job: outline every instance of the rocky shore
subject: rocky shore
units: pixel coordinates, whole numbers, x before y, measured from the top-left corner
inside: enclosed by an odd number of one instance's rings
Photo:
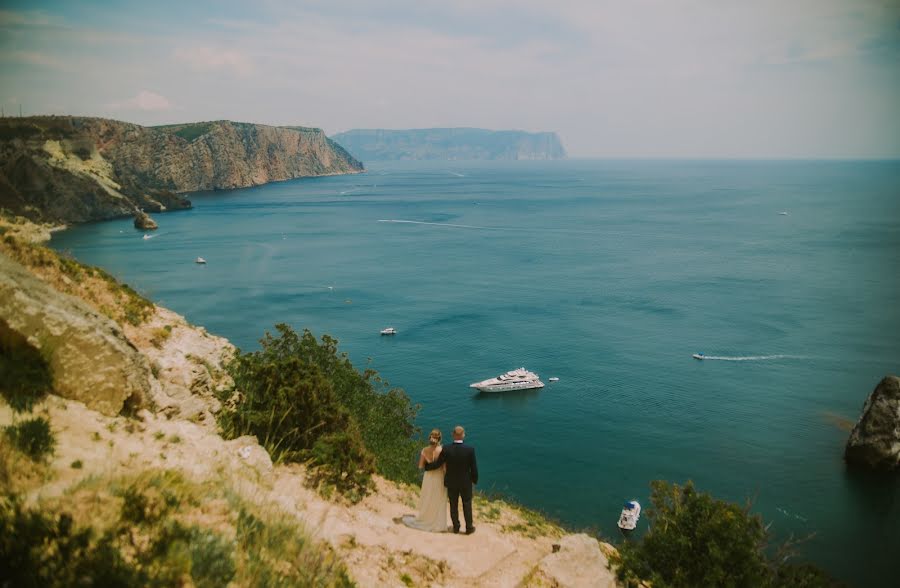
[[[319,129],[303,127],[282,127],[221,121],[150,127],[107,119],[80,117],[35,116],[22,118],[0,118],[0,209],[36,221],[58,223],[77,223],[131,215],[137,210],[153,212],[190,208],[191,202],[181,194],[196,191],[239,188],[295,178],[361,172],[364,166]]]
[[[339,557],[353,580],[363,586],[616,586],[607,558],[614,548],[582,533],[572,535],[534,513],[502,501],[476,499],[475,512],[479,532],[472,536],[422,533],[398,523],[400,516],[416,512],[417,488],[376,478],[377,490],[357,504],[326,499],[307,487],[304,466],[275,464],[253,436],[226,441],[218,434],[214,415],[222,408],[215,393],[232,384],[223,366],[235,351],[230,343],[186,322],[182,316],[148,302],[139,304],[125,288],[99,271],[63,258],[29,240],[45,238],[48,234],[27,223],[0,222],[0,326],[42,349],[53,367],[55,392],[34,409],[50,419],[58,444],[46,470],[21,482],[29,503],[39,506],[69,500],[90,484],[114,485],[116,480],[169,470],[198,485],[226,486],[246,500],[304,526],[313,539],[325,545]],[[221,501],[212,497],[195,505],[197,522],[214,524],[222,507]],[[11,424],[15,418],[10,407],[0,400],[0,426]],[[70,387],[71,374],[86,375],[79,389]],[[71,344],[53,344],[54,338],[71,338]],[[124,381],[113,386],[112,375]]]

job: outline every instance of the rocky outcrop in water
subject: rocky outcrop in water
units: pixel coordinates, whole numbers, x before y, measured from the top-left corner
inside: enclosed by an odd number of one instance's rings
[[[883,470],[897,469],[900,464],[900,378],[891,375],[884,378],[866,400],[861,417],[853,428],[845,450],[845,459],[848,464]]]
[[[194,191],[238,188],[294,178],[360,172],[363,166],[317,128],[281,127],[221,121],[150,127],[99,118],[46,116],[21,118],[0,118],[0,208],[31,219],[49,222],[81,222],[130,215],[136,209],[153,212],[191,207],[191,202],[179,194]]]
[[[356,129],[334,135],[333,139],[345,146],[350,152],[366,161],[381,160],[508,160],[561,159],[566,157],[566,153],[556,133],[548,132],[531,133],[522,131],[495,131],[472,128],[438,128],[430,129],[395,130],[375,129]]]
[[[158,228],[158,224],[146,213],[142,211],[139,211],[135,214],[134,223],[135,228],[142,230],[154,230]]]
[[[80,401],[90,408],[106,415],[115,415],[121,412],[127,400],[133,408],[142,406],[150,390],[150,371],[148,361],[126,338],[115,322],[93,310],[80,300],[57,291],[5,255],[0,254],[0,329],[10,331],[38,350],[49,365],[55,393],[63,397]]]

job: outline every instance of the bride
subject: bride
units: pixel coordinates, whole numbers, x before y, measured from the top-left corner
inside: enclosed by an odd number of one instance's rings
[[[444,485],[445,466],[431,471],[425,471],[420,494],[419,507],[419,514],[415,517],[410,516],[404,517],[403,522],[408,526],[425,531],[436,532],[447,532],[447,510],[448,500],[447,491]],[[442,437],[440,430],[434,428],[429,435],[429,445],[421,450],[418,467],[422,470],[426,463],[430,463],[437,459],[443,449],[440,444]]]

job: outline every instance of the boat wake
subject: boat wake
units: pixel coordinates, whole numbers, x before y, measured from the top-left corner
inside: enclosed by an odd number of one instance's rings
[[[491,227],[470,225],[421,221],[397,219],[379,219],[378,222],[385,223],[393,223],[408,224],[425,225],[445,227],[460,228],[482,230],[500,231],[505,230],[516,230],[511,228],[495,227]]]
[[[703,355],[703,360],[735,361],[759,361],[783,359],[801,359],[804,357],[800,356],[779,354],[777,355],[745,356],[717,356]]]

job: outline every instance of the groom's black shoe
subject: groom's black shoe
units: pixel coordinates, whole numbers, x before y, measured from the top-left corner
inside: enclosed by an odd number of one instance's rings
[[[468,535],[474,534],[475,530],[476,530],[474,526],[470,528],[468,528],[466,529],[465,534]]]
[[[453,528],[453,532],[454,534],[458,534],[460,531],[460,529],[458,528]]]

